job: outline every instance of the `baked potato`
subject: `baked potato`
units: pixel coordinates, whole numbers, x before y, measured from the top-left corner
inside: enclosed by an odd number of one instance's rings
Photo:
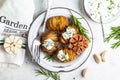
[[[42,45],[41,43],[41,45],[42,51],[46,52],[49,56],[50,55],[54,53],[57,49],[58,45],[58,36],[55,32],[50,31],[46,32],[46,33],[42,35],[41,40]]]
[[[48,30],[57,31],[62,31],[67,27],[69,23],[67,18],[64,16],[56,16],[52,17],[47,20],[46,27],[47,25]]]
[[[85,36],[78,34],[74,35],[69,41],[69,47],[68,45],[69,48],[74,50],[77,54],[81,54],[84,50],[85,51],[88,46],[89,42],[87,38]]]
[[[66,44],[68,43],[70,38],[75,34],[79,33],[79,32],[78,28],[74,25],[70,25],[65,29],[67,30],[61,33],[60,41],[61,43]]]
[[[75,52],[71,49],[65,48],[61,48],[63,49],[59,49],[55,54],[54,57],[57,61],[62,62],[68,62],[73,60],[76,59],[76,52]]]

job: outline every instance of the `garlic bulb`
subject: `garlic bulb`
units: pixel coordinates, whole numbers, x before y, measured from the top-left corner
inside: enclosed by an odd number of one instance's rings
[[[18,52],[22,45],[22,41],[19,37],[11,35],[11,36],[5,38],[4,44],[4,48],[7,53],[10,54],[16,54]]]

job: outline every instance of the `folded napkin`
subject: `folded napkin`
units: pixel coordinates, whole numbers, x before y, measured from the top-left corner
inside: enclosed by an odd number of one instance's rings
[[[47,9],[47,4],[49,0],[34,0],[35,6],[35,12],[34,17],[35,19],[38,15],[39,17],[39,14]]]
[[[26,37],[22,37],[21,35],[18,34],[23,34],[27,33],[28,29],[29,30],[31,22],[33,21],[34,9],[34,7],[33,0],[23,0],[25,1],[21,0],[0,0],[0,41],[4,40],[4,39],[10,35],[10,34],[19,36],[22,40],[25,45],[26,43]],[[23,49],[21,48],[19,52],[16,52],[18,53],[14,55],[10,54],[7,53],[4,48],[3,45],[0,45],[0,66],[5,65],[9,66],[8,65],[8,64],[10,65],[21,66],[23,64],[24,60],[25,53],[25,49]],[[1,44],[3,43],[1,42],[0,42]]]

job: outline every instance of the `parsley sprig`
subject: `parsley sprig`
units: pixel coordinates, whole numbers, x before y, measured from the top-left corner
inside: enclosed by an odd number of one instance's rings
[[[90,39],[87,33],[88,33],[87,29],[84,28],[79,20],[79,19],[83,19],[81,18],[76,18],[76,17],[72,15],[71,17],[72,19],[72,24],[76,25],[78,28],[81,34],[85,36],[89,41],[90,43]]]
[[[53,73],[49,71],[45,71],[41,69],[37,70],[34,70],[37,72],[34,72],[38,75],[36,76],[41,75],[43,75],[47,77],[47,78],[51,78],[50,77],[54,79],[55,80],[60,80],[60,75],[57,73]]]
[[[120,45],[120,26],[116,26],[118,27],[111,27],[111,32],[107,38],[106,37],[106,42],[110,42],[111,39],[115,39],[117,41],[111,45],[112,46],[110,47],[114,49],[119,47]]]

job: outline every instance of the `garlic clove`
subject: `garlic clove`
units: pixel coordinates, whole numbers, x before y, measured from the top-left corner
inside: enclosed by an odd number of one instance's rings
[[[10,48],[10,47],[6,48],[5,47],[6,52],[10,54],[13,54]]]
[[[101,62],[101,58],[100,55],[96,54],[93,55],[95,62],[99,64]]]
[[[15,53],[15,47],[13,46],[11,46],[10,49],[12,53]]]
[[[5,48],[10,47],[10,44],[8,43],[4,43],[4,45],[3,45]]]
[[[17,47],[15,47],[14,51],[15,55],[19,50],[19,48]]]
[[[5,43],[11,43],[10,38],[8,37],[6,38],[5,39]]]
[[[83,69],[81,74],[82,76],[82,77],[86,78],[90,70],[89,68],[84,68],[86,69]]]
[[[12,34],[9,38],[11,42],[14,42],[14,36]]]
[[[22,40],[20,38],[17,42],[18,45],[22,45]]]
[[[15,44],[19,39],[20,38],[16,36],[14,39]]]
[[[106,50],[101,53],[101,58],[103,62],[106,62],[107,54],[110,53]]]
[[[16,44],[17,49],[18,48],[21,48],[21,45],[20,44]]]

